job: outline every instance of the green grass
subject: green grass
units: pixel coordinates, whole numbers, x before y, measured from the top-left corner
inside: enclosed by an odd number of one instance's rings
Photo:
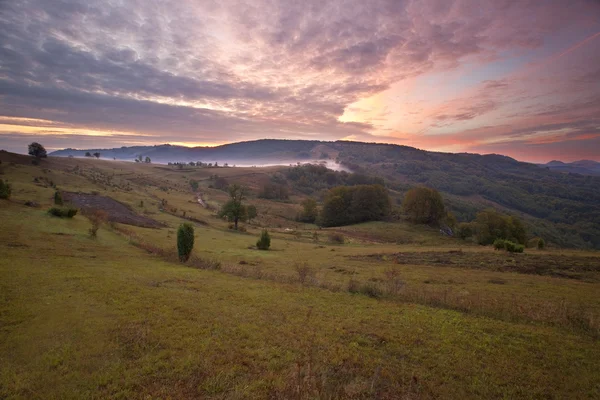
[[[89,160],[49,159],[39,167],[3,164],[4,175],[13,185],[13,199],[0,204],[0,398],[78,399],[83,398],[300,398],[599,398],[600,344],[587,325],[577,328],[578,321],[560,324],[551,313],[569,307],[599,320],[598,277],[592,271],[588,281],[505,271],[494,268],[430,263],[431,251],[446,252],[461,248],[470,262],[486,262],[508,255],[437,236],[437,232],[418,228],[416,241],[397,245],[381,238],[411,234],[409,225],[374,223],[343,228],[350,239],[347,245],[324,244],[327,230],[319,231],[321,243],[312,242],[312,228],[298,237],[272,225],[272,250],[263,252],[247,248],[255,243],[262,226],[250,226],[248,234],[232,232],[210,211],[190,202],[194,197],[178,174],[150,166]],[[195,256],[218,258],[223,264],[222,271],[198,270],[148,254],[116,231],[103,226],[94,240],[88,237],[89,222],[80,213],[72,219],[59,219],[46,215],[55,189],[34,184],[33,176],[49,176],[62,190],[100,191],[168,225],[163,230],[123,226],[143,240],[175,253],[176,228],[183,219],[157,210],[161,198],[210,224],[196,226]],[[333,285],[344,287],[350,279],[384,286],[388,269],[396,269],[404,284],[399,296],[377,300],[344,291],[326,290]],[[168,192],[122,179],[115,188],[98,181],[118,171],[151,177],[169,186]],[[274,276],[296,277],[295,264],[304,262],[315,270],[320,287],[268,280]],[[96,183],[82,175],[71,173],[75,164],[95,169]],[[247,270],[253,278],[255,268],[264,272],[263,279],[243,278],[227,272]],[[529,251],[521,256],[556,258],[557,251]],[[391,255],[401,252],[413,255],[409,264],[397,264]],[[564,251],[567,262],[598,254]],[[257,224],[287,224],[286,219],[262,219]],[[36,200],[41,208],[23,207],[24,200]],[[580,314],[570,313],[563,318],[577,318]],[[273,207],[295,207],[277,202]],[[222,195],[206,191],[217,200]]]

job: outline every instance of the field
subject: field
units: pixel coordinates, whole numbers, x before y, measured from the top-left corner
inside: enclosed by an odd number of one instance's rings
[[[551,248],[510,255],[441,235],[437,230],[403,223],[374,222],[341,228],[322,229],[293,221],[302,196],[294,195],[286,202],[267,201],[251,195],[247,202],[257,206],[259,217],[244,226],[247,232],[234,232],[214,211],[227,200],[226,192],[212,188],[215,174],[249,186],[253,194],[276,168],[183,168],[86,159],[48,158],[35,167],[27,157],[0,152],[0,178],[12,183],[12,199],[0,201],[0,398],[128,398],[289,399],[372,398],[390,399],[455,398],[600,398],[600,253]],[[88,233],[91,224],[82,212],[71,219],[54,218],[45,211],[52,206],[55,187],[81,199],[92,198],[93,207],[106,207],[113,222],[102,225],[95,240]],[[175,240],[177,227],[185,220],[194,224],[197,236],[192,260],[184,265],[176,261]],[[259,251],[253,247],[263,227],[274,237],[269,251]],[[130,216],[156,221],[156,229],[123,224]],[[199,181],[199,192],[193,193],[189,180]]]

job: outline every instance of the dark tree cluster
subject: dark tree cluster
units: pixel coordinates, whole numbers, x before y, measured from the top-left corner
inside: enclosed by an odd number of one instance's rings
[[[277,183],[269,182],[264,184],[258,195],[259,199],[260,198],[275,200],[285,200],[289,199],[289,190],[287,185]]]
[[[320,226],[337,226],[348,225],[363,222],[381,220],[385,218],[390,214],[391,208],[391,204],[389,196],[386,189],[380,185],[359,185],[355,186],[342,186],[331,189],[326,195],[322,210],[319,219]]]
[[[329,169],[323,165],[315,164],[306,164],[289,168],[286,173],[286,177],[298,191],[309,194],[319,190],[328,189],[338,186],[371,185],[375,184],[384,186],[384,182],[383,178],[354,173],[348,173],[344,171],[334,171]]]

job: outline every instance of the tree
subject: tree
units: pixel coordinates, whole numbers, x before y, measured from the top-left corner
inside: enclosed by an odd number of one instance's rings
[[[147,156],[145,158],[145,163],[151,163],[151,158]]]
[[[0,179],[0,199],[9,199],[11,195],[11,186],[8,182],[4,182],[4,181]]]
[[[63,199],[61,194],[60,191],[56,190],[54,196],[54,204],[57,205],[63,205]]]
[[[403,210],[411,222],[419,224],[423,224],[438,225],[441,220],[446,216],[445,208],[443,200],[440,194],[437,190],[421,186],[409,190],[406,194],[402,204]]]
[[[463,222],[459,224],[458,225],[456,233],[458,237],[464,240],[473,236],[473,228],[471,223]]]
[[[93,156],[97,158],[101,158],[100,157],[101,154],[99,152],[95,152],[94,154],[93,152]]]
[[[194,228],[192,224],[188,223],[184,223],[179,226],[177,234],[177,245],[179,260],[182,262],[186,262],[189,258],[193,249],[194,243]]]
[[[256,244],[256,245],[259,250],[268,250],[270,247],[270,243],[271,241],[270,236],[267,230],[266,229],[261,232],[261,235],[259,239]]]
[[[85,155],[85,157],[92,157],[92,154],[90,152],[86,152]]]
[[[34,142],[28,146],[28,154],[33,156],[39,159],[42,158],[46,158],[47,156],[47,151],[40,143]]]
[[[244,187],[237,184],[234,184],[229,187],[230,200],[224,205],[219,213],[220,217],[227,217],[229,220],[234,222],[234,227],[236,231],[238,228],[238,223],[240,219],[244,219],[246,215],[246,207],[242,203],[245,197],[247,189]]]
[[[257,217],[257,211],[256,206],[252,205],[248,205],[246,209],[246,216],[248,221],[250,221],[255,218]]]
[[[301,202],[303,209],[302,213],[300,214],[299,219],[301,222],[314,223],[318,215],[317,202],[312,198],[307,198]]]

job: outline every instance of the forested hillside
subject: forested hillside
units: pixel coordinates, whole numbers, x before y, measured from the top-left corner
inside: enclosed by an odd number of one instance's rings
[[[405,146],[342,141],[330,142],[291,140],[260,140],[230,144],[211,148],[205,147],[190,148],[178,146],[126,147],[115,149],[64,150],[50,154],[62,156],[83,156],[86,151],[101,153],[101,157],[131,160],[139,155],[152,157],[153,162],[169,162],[192,161],[242,163],[277,163],[306,162],[322,160],[334,161],[356,174],[335,174],[323,167],[308,169],[290,169],[273,178],[280,183],[287,179],[296,191],[306,194],[340,185],[385,183],[387,187],[402,194],[415,185],[426,185],[441,191],[448,205],[459,221],[472,220],[478,211],[491,206],[523,216],[532,234],[543,236],[559,246],[600,248],[600,177],[554,171],[546,167],[518,161],[501,155],[456,154],[425,151]]]

